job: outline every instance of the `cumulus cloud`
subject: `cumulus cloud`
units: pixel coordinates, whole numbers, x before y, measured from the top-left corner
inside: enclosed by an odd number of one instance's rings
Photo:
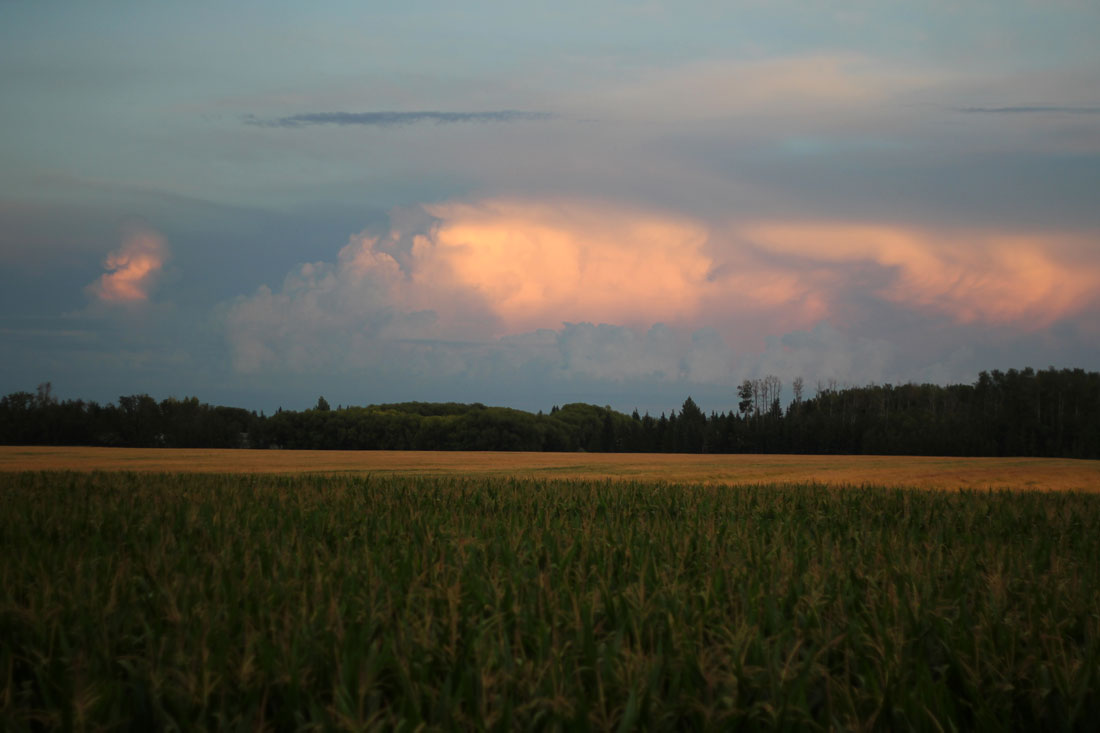
[[[430,235],[423,240],[424,261],[434,280],[438,278],[481,297],[508,332],[557,326],[564,322],[592,321],[645,326],[660,321],[688,319],[697,314],[712,261],[705,251],[709,233],[703,225],[686,218],[592,202],[530,202],[492,200],[469,204],[448,204],[426,207],[439,221]]]
[[[410,310],[403,295],[404,277],[395,259],[383,253],[370,253],[366,257],[361,251],[357,257],[345,257],[337,264],[320,262],[303,264],[289,274],[278,291],[262,285],[252,296],[237,299],[226,312],[226,327],[233,354],[234,366],[241,372],[255,372],[267,367],[286,368],[295,371],[330,367],[334,365],[363,366],[375,363],[385,356],[380,345],[387,340],[435,336],[436,313]]]
[[[120,248],[110,253],[104,261],[105,273],[95,282],[88,286],[88,291],[98,300],[110,303],[134,303],[146,301],[169,255],[168,247],[162,237],[149,229],[140,229],[128,235]]]
[[[265,287],[231,305],[227,322],[238,366],[247,370],[282,360],[301,365],[334,350],[342,354],[364,339],[484,340],[585,322],[606,323],[645,329],[657,322],[690,321],[700,308],[713,260],[704,252],[708,231],[691,220],[603,204],[571,201],[539,202],[489,200],[425,206],[425,215],[397,222],[385,236],[355,235],[340,252],[335,263],[308,263],[289,275],[278,292]],[[323,338],[338,342],[325,350],[317,342]]]
[[[535,121],[552,119],[554,115],[544,112],[516,110],[492,110],[473,112],[430,111],[385,111],[360,113],[344,112],[319,112],[305,113],[271,119],[263,119],[250,115],[243,119],[245,124],[262,127],[293,128],[322,125],[343,126],[396,127],[428,122],[439,124],[472,123],[502,123],[522,121]]]
[[[524,372],[534,379],[573,378],[727,384],[740,372],[882,380],[913,373],[911,353],[881,322],[884,311],[960,329],[984,327],[1032,331],[1096,308],[1100,269],[1091,240],[1076,235],[987,231],[933,231],[893,224],[858,222],[753,221],[718,224],[686,216],[598,201],[488,199],[431,205],[394,217],[386,234],[352,236],[333,261],[302,264],[277,288],[263,287],[225,307],[226,334],[239,372],[376,369],[439,378],[475,375],[486,380]],[[879,321],[879,334],[856,332]]]
[[[605,205],[572,202],[538,203],[495,200],[425,207],[428,216],[399,216],[386,236],[354,235],[332,263],[306,263],[291,272],[278,290],[266,286],[227,305],[224,317],[236,369],[246,373],[267,369],[376,368],[398,362],[405,371],[454,375],[525,369],[551,375],[582,375],[595,378],[717,379],[730,369],[730,349],[713,329],[653,324],[671,320],[690,321],[702,303],[712,260],[704,253],[707,232],[692,221]]]

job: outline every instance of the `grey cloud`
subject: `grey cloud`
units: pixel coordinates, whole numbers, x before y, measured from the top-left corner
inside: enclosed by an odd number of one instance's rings
[[[248,115],[243,118],[245,124],[262,127],[293,128],[321,125],[381,127],[396,127],[428,122],[439,124],[470,123],[500,123],[526,121],[539,121],[551,119],[555,116],[545,112],[514,110],[492,110],[473,112],[428,111],[410,111],[406,112],[388,111],[356,113],[339,111],[304,113],[267,120]]]
[[[733,354],[714,329],[706,328],[691,332],[658,323],[644,331],[611,324],[567,323],[556,336],[560,375],[580,375],[602,379],[645,379],[678,382],[732,383]]]
[[[956,325],[934,321],[922,322],[899,313],[886,312],[878,315],[878,322],[854,328],[823,321],[808,330],[799,330],[767,338],[764,352],[746,355],[738,364],[738,371],[752,376],[777,375],[788,388],[795,377],[803,377],[809,395],[819,386],[833,383],[840,385],[931,383],[943,384],[972,382],[981,370],[1047,366],[1077,366],[1096,362],[1096,350],[1088,335],[1069,323],[1061,324],[1043,332],[1023,333],[1004,328],[975,325]]]
[[[1052,105],[1019,105],[1017,106],[983,107],[979,106],[955,108],[955,111],[967,113],[992,114],[1017,114],[1040,113],[1077,114],[1089,115],[1100,114],[1100,106],[1074,106]]]
[[[775,374],[787,384],[797,377],[803,377],[808,385],[831,380],[856,384],[873,382],[904,381],[897,344],[889,340],[843,331],[828,322],[821,322],[810,331],[794,331],[779,337],[769,337],[764,351],[745,360],[741,367],[756,376]]]

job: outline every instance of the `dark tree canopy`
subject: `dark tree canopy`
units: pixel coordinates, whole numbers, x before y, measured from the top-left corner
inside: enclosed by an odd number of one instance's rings
[[[792,453],[1100,457],[1100,373],[1066,369],[1034,369],[982,372],[973,384],[845,387],[819,385],[816,396],[804,397],[800,378],[793,381],[794,398],[785,411],[780,404],[781,383],[775,376],[745,381],[736,389],[737,410],[707,416],[689,395],[677,412],[655,417],[578,403],[552,407],[548,414],[474,404],[413,402],[332,409],[323,396],[311,410],[281,410],[269,416],[241,409],[204,404],[194,397],[157,401],[145,394],[123,396],[114,404],[57,399],[49,382],[30,392],[16,392],[0,398],[0,444],[18,444],[170,447],[574,451],[756,453]]]

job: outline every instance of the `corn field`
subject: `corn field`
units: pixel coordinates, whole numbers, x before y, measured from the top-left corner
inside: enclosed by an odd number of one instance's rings
[[[0,730],[83,729],[691,730],[698,729],[1100,729],[1100,495],[1080,493],[948,492],[812,485],[708,486],[650,482],[454,477],[24,472],[0,476]]]

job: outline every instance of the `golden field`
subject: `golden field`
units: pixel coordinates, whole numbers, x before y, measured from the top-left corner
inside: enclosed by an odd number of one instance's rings
[[[1029,458],[968,458],[889,456],[621,454],[573,453],[255,450],[159,449],[0,446],[0,472],[57,470],[222,473],[352,473],[398,475],[475,475],[583,479],[621,479],[710,484],[820,483],[830,485],[865,485],[949,489],[1073,490],[1095,492],[1100,490],[1100,462],[1065,459]]]

